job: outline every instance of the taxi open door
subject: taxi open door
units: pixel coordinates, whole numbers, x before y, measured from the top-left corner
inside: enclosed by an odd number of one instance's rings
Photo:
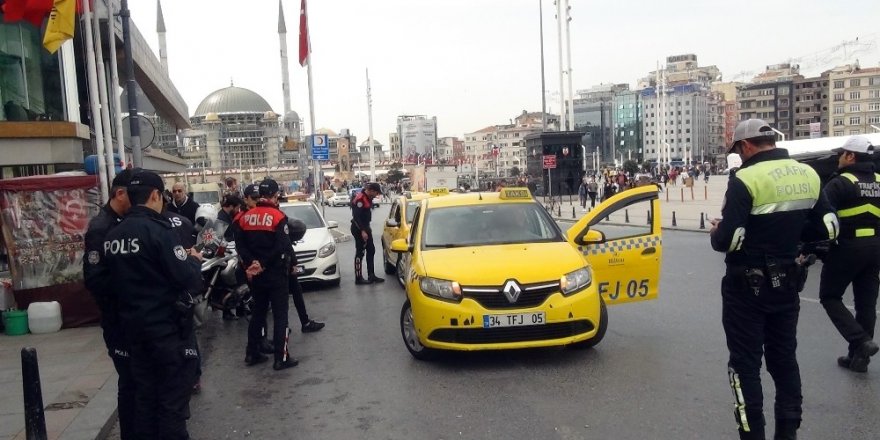
[[[654,299],[658,297],[662,247],[660,204],[657,186],[650,185],[636,188],[618,193],[599,205],[571,227],[567,233],[568,240],[584,257],[593,268],[593,282],[597,283],[598,291],[608,305]]]

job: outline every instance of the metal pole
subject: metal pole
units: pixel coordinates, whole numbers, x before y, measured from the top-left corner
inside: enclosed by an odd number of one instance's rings
[[[558,68],[559,72],[559,91],[561,108],[560,121],[560,127],[561,131],[566,131],[570,128],[567,127],[567,120],[563,111],[565,111],[565,99],[563,71],[563,48],[562,7],[562,0],[554,0],[557,7],[557,12],[556,16],[557,20],[558,40],[558,60],[559,64]]]
[[[110,1],[108,7],[111,13],[108,22],[108,35],[110,39],[110,67],[112,88],[107,87],[114,92],[112,94],[114,104],[113,108],[115,121],[117,141],[117,151],[124,168],[127,164],[122,133],[123,125],[121,113],[122,113],[121,100],[120,95],[117,91],[119,84],[118,68],[117,61],[115,37],[115,20],[112,8],[114,2]]]
[[[571,19],[569,11],[570,11],[569,0],[564,0],[564,12],[566,16],[566,19],[564,23],[566,35],[565,37],[567,54],[566,57],[568,81],[568,104],[567,108],[568,122],[569,131],[575,129],[573,105],[573,92],[572,79],[571,56],[570,27],[570,23]]]
[[[130,12],[128,8],[128,0],[121,0],[120,16],[122,21],[126,74],[127,78],[126,85],[129,114],[130,134],[133,166],[137,168],[143,167],[143,152],[141,148],[140,129],[138,118],[136,87],[136,82],[134,76],[134,66],[132,52],[132,41],[130,30]]]
[[[539,8],[539,21],[540,43],[541,86],[542,108],[542,132],[546,131],[546,114],[547,110],[546,105],[546,95],[545,72],[544,49],[543,17],[543,9],[542,4],[543,0],[538,0]]]
[[[107,177],[109,183],[115,178],[115,167],[113,151],[112,136],[110,128],[109,101],[108,97],[106,76],[103,58],[103,52],[100,25],[100,21],[97,12],[92,14],[96,56],[96,67],[98,79],[98,88],[101,111],[101,124],[103,132],[104,150],[106,155]]]
[[[94,128],[98,163],[98,172],[101,189],[101,202],[103,203],[109,200],[109,192],[106,163],[104,148],[103,130],[99,105],[99,97],[97,75],[95,59],[93,36],[91,24],[91,14],[88,2],[83,2],[83,23],[85,28],[84,39],[86,42],[86,54],[87,74],[90,94],[89,99],[92,123]]]
[[[312,66],[311,51],[309,46],[306,59],[309,99],[310,117],[312,149],[314,150],[315,128],[314,100],[313,95]],[[320,193],[321,187],[320,176],[320,165],[318,160],[313,159],[313,179],[315,186],[315,201],[320,204]],[[308,30],[308,18],[306,2],[303,2],[303,12],[306,22],[306,30]],[[307,43],[310,47],[310,34]]]
[[[45,440],[48,438],[47,433],[40,381],[37,353],[35,349],[31,347],[26,347],[21,350],[23,396],[25,411],[25,418],[26,440]]]
[[[375,173],[375,157],[373,137],[372,110],[371,88],[368,70],[368,68],[366,69],[367,91],[368,115],[369,138],[368,145],[369,150],[370,168],[371,181],[376,182]]]

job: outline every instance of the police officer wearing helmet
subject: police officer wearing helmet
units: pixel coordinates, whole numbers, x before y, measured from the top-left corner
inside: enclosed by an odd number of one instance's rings
[[[118,413],[121,440],[135,439],[134,423],[135,411],[135,384],[131,369],[128,344],[125,339],[119,314],[118,304],[113,291],[116,287],[111,284],[110,275],[103,257],[103,247],[108,233],[121,222],[131,206],[126,189],[131,179],[133,171],[126,168],[114,177],[111,187],[110,199],[95,217],[90,220],[84,239],[85,247],[83,266],[84,283],[95,299],[101,311],[101,325],[106,346],[118,375]]]
[[[245,363],[250,366],[267,361],[267,357],[260,353],[260,345],[270,302],[273,314],[274,370],[281,370],[298,365],[298,361],[289,357],[287,342],[288,330],[288,288],[292,249],[287,218],[283,212],[279,210],[277,205],[279,187],[276,181],[266,178],[259,185],[260,198],[255,207],[242,214],[237,222],[236,247],[250,282],[254,303],[248,331],[248,342],[246,350]]]
[[[829,181],[824,190],[830,204],[836,209],[840,222],[840,233],[837,243],[831,246],[823,265],[820,284],[820,300],[832,322],[849,344],[847,356],[838,357],[838,365],[856,372],[866,372],[870,359],[880,348],[873,340],[878,296],[880,267],[880,174],[875,173],[875,148],[866,137],[856,136],[851,138],[840,148],[835,150],[839,154],[838,163],[840,173]],[[849,284],[852,284],[855,309],[855,318],[842,302],[842,298]]]
[[[711,243],[714,250],[726,253],[726,273],[722,280],[722,321],[729,351],[728,374],[735,401],[735,416],[741,439],[764,439],[763,399],[760,372],[763,357],[776,387],[775,414],[776,426],[775,439],[795,439],[801,421],[802,405],[801,381],[796,356],[796,330],[799,312],[799,282],[804,268],[797,264],[800,242],[835,239],[838,229],[837,220],[820,190],[820,178],[813,169],[789,158],[787,150],[775,148],[775,133],[766,122],[755,118],[738,123],[728,153],[737,153],[743,158],[743,165],[729,180],[722,212],[723,219],[712,220]]]
[[[352,211],[352,222],[351,231],[356,247],[354,266],[355,272],[355,283],[359,285],[383,282],[385,279],[375,276],[374,264],[375,247],[370,223],[374,197],[381,194],[381,186],[375,182],[368,182],[361,191],[357,193],[351,203]],[[365,251],[368,277],[363,279],[362,272],[362,263]]]
[[[132,372],[136,386],[136,406],[135,429],[139,439],[189,439],[186,424],[188,405],[198,366],[198,356],[192,324],[192,295],[202,289],[202,281],[198,256],[188,252],[178,243],[168,219],[161,215],[164,185],[158,174],[141,170],[132,176],[127,191],[132,207],[122,222],[108,233],[103,245],[103,257],[111,276],[112,291],[119,306],[119,315],[126,340],[129,345]]]

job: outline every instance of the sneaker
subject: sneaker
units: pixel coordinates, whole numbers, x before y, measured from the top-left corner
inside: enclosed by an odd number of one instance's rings
[[[269,358],[267,356],[257,353],[259,354],[248,354],[245,358],[245,362],[247,366],[252,366],[268,361]]]
[[[298,360],[289,357],[286,361],[275,361],[273,365],[273,369],[277,371],[283,370],[285,369],[294,367],[298,365]]]
[[[355,281],[355,284],[358,285],[363,285],[372,284],[373,281],[370,279],[357,278]]]
[[[870,340],[862,343],[857,347],[853,353],[849,369],[855,372],[867,372],[867,368],[870,361],[870,357],[876,354],[880,351],[880,347],[874,341]]]
[[[315,332],[319,331],[325,327],[325,324],[321,322],[313,320],[309,320],[306,324],[302,326],[302,333],[308,333]]]
[[[385,281],[383,278],[378,277],[374,275],[371,275],[368,280],[372,283],[381,283]]]

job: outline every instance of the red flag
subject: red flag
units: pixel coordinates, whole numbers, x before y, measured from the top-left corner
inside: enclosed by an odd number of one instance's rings
[[[53,0],[7,0],[4,4],[3,9],[5,22],[12,22],[21,20],[25,20],[31,23],[38,28],[42,27],[43,20],[51,13],[53,6]]]
[[[306,66],[311,51],[310,48],[310,41],[308,29],[306,9],[306,0],[301,0],[300,21],[299,57],[300,66]]]

